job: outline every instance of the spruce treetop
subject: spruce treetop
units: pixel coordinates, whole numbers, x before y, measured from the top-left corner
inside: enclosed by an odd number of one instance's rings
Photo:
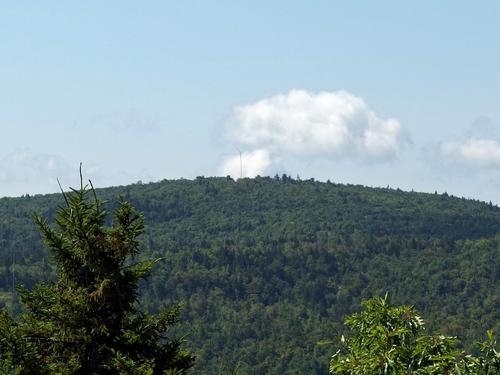
[[[114,212],[110,226],[104,225],[108,214],[97,197],[94,187],[82,186],[64,195],[66,205],[59,209],[54,225],[50,225],[44,217],[36,216],[36,220],[46,245],[50,251],[57,270],[58,279],[55,283],[39,284],[31,291],[19,286],[20,298],[25,310],[20,319],[14,320],[5,312],[0,312],[0,369],[21,374],[183,374],[194,364],[194,357],[181,349],[182,340],[169,337],[169,328],[177,322],[180,309],[177,305],[154,316],[140,311],[137,306],[139,280],[144,279],[158,259],[142,262],[134,261],[139,251],[139,238],[144,230],[143,216],[135,211],[130,204],[122,200]]]

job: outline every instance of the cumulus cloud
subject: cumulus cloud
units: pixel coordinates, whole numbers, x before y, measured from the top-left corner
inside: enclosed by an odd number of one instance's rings
[[[265,174],[267,169],[271,164],[272,162],[268,151],[260,149],[248,152],[243,152],[241,155],[241,160],[239,154],[225,158],[220,167],[219,168],[219,175],[230,175],[234,177],[253,177]]]
[[[33,154],[25,150],[20,150],[6,155],[0,159],[0,183],[36,182],[34,181],[56,182],[57,176],[65,176],[71,169],[66,161],[59,156],[50,154]]]
[[[58,187],[57,182],[57,178],[66,178],[73,170],[67,161],[58,155],[48,154],[35,154],[25,150],[18,150],[0,157],[0,196],[13,195],[19,195],[25,193],[41,193],[57,191]]]
[[[288,93],[264,99],[252,104],[236,107],[227,125],[227,138],[249,146],[265,146],[271,150],[284,151],[307,155],[331,155],[335,156],[358,155],[380,158],[395,155],[400,147],[401,131],[399,121],[392,119],[381,119],[367,107],[362,99],[344,91],[334,92],[323,92],[316,94],[301,90],[294,90]]]
[[[25,149],[15,151],[0,157],[0,196],[16,196],[26,193],[32,194],[58,192],[59,188],[57,180],[59,179],[65,190],[72,186],[76,187],[80,185],[79,174],[79,162],[70,162],[61,156],[53,154],[35,153]],[[121,170],[121,166],[113,168],[90,162],[83,161],[83,172],[85,181],[90,178],[96,187],[103,187],[113,185],[126,184],[140,180],[148,183],[152,178],[146,170],[132,172]]]
[[[256,169],[261,170],[271,164],[275,156],[288,155],[311,159],[316,158],[330,158],[339,159],[352,158],[370,162],[386,160],[396,157],[406,140],[399,122],[395,119],[382,119],[366,105],[362,98],[353,95],[345,91],[312,93],[304,90],[293,90],[287,93],[266,98],[253,103],[236,107],[226,123],[225,134],[227,139],[249,149],[267,153],[267,158],[261,158],[263,164]]]
[[[451,167],[451,166],[460,167],[471,167],[478,171],[481,169],[496,168],[500,168],[500,128],[491,121],[488,117],[479,116],[471,125],[467,131],[463,134],[452,139],[445,140],[438,144],[439,155],[444,166]]]
[[[441,151],[444,156],[456,162],[466,163],[471,165],[483,167],[492,167],[496,168],[500,167],[500,144],[497,140],[491,139],[479,139],[471,138],[464,141],[458,142],[446,142],[441,145]]]

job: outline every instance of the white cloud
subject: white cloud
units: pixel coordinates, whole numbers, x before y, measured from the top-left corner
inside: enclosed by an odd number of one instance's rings
[[[226,124],[226,137],[230,140],[252,149],[266,150],[269,154],[276,155],[284,154],[312,158],[320,157],[337,158],[357,158],[367,161],[378,161],[394,158],[405,141],[398,121],[394,119],[382,119],[369,109],[362,99],[344,91],[312,93],[304,90],[293,90],[286,94],[269,97],[253,103],[236,107]]]
[[[481,139],[471,138],[464,141],[458,142],[446,142],[441,145],[441,151],[444,156],[452,161],[457,162],[464,163],[480,167],[491,167],[495,168],[500,167],[500,144],[497,140],[491,139]]]
[[[11,183],[26,182],[26,183],[43,181],[44,182],[55,183],[57,177],[66,176],[71,169],[66,161],[62,158],[56,155],[48,154],[33,154],[25,150],[20,150],[6,155],[0,159],[0,183]]]
[[[51,154],[35,154],[25,150],[18,150],[0,157],[0,196],[17,195],[25,193],[41,193],[54,192],[58,190],[57,177],[62,181],[72,175],[77,176],[78,172],[77,166],[74,170],[65,159],[57,155]]]
[[[219,175],[229,175],[236,178],[240,176],[245,177],[254,177],[258,175],[263,175],[271,164],[272,162],[269,154],[266,150],[259,149],[249,152],[242,152],[240,161],[240,155],[230,156],[224,160],[219,168]]]
[[[14,151],[0,158],[0,196],[14,196],[26,193],[32,194],[39,193],[50,193],[59,191],[58,178],[64,190],[80,186],[79,173],[79,162],[73,163],[58,155],[53,154],[33,153],[28,150],[24,149]],[[90,178],[95,187],[104,187],[114,185],[126,184],[140,180],[148,183],[152,178],[146,170],[132,172],[122,170],[123,166],[104,166],[91,162],[83,161],[82,171],[85,184]]]

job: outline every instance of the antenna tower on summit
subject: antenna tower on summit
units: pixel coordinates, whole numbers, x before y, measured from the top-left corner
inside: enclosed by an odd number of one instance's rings
[[[240,168],[240,177],[239,177],[241,180],[242,176],[242,153],[240,149],[236,147],[235,147],[239,154]]]

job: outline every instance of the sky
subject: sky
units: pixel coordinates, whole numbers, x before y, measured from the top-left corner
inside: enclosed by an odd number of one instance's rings
[[[500,203],[500,4],[499,0],[455,1],[304,1],[258,0],[246,1],[110,1],[21,1],[0,3],[0,196],[58,192],[57,178],[64,187],[79,185],[78,167],[81,161],[84,175],[98,187],[201,176],[245,176],[285,174],[295,177],[441,193]]]

